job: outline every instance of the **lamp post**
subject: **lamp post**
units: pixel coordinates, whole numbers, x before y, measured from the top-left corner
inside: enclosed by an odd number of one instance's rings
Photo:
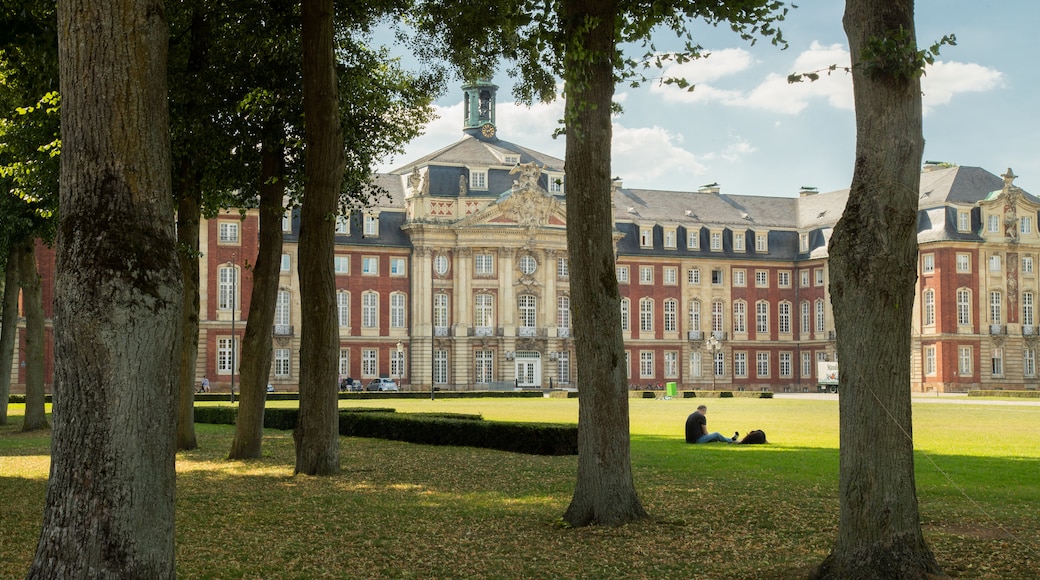
[[[235,327],[237,299],[237,272],[233,261],[234,257],[227,264],[231,271],[232,284],[230,301],[231,305],[231,373],[230,402],[234,404],[235,375],[236,367],[236,341]]]
[[[404,346],[402,341],[398,341],[396,345],[396,349],[398,354],[398,385],[400,389],[403,383],[402,381],[403,367],[404,357],[403,358],[404,351]]]
[[[706,342],[706,347],[711,354],[711,361],[712,387],[712,391],[715,391],[716,387],[716,379],[717,373],[716,360],[717,354],[721,349],[721,343],[716,336],[712,332]]]

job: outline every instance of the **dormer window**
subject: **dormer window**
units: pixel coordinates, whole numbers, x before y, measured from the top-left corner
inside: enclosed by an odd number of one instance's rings
[[[687,249],[700,249],[700,228],[691,228],[686,229],[687,235]]]
[[[993,233],[998,233],[1000,230],[1000,216],[996,215],[988,215],[988,232]]]
[[[488,190],[488,181],[487,179],[488,175],[487,170],[480,170],[470,169],[470,189],[475,190]]]
[[[520,163],[520,156],[513,154],[504,155],[504,164],[509,165],[516,165]]]
[[[565,183],[563,174],[547,173],[548,185],[548,191],[551,193],[565,193]]]
[[[755,252],[768,252],[768,237],[766,232],[755,232]]]
[[[970,216],[969,212],[965,211],[958,211],[958,231],[962,232],[966,232],[970,230]]]
[[[676,249],[676,239],[677,235],[675,229],[666,229],[664,232],[664,247],[668,249]]]
[[[647,248],[653,247],[653,226],[641,226],[639,232],[640,230],[640,247]]]

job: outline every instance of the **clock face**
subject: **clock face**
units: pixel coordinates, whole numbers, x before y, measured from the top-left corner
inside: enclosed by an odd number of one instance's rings
[[[482,132],[483,136],[488,137],[493,137],[496,131],[495,127],[491,123],[487,123],[482,126]]]

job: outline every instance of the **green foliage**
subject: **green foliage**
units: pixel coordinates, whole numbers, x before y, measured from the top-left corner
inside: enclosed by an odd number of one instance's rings
[[[941,47],[947,45],[956,46],[956,36],[952,34],[944,36],[926,49],[918,49],[914,42],[912,33],[901,27],[882,36],[871,37],[861,55],[858,65],[868,74],[875,77],[890,76],[896,78],[918,78],[926,74],[927,66],[932,65],[940,53]],[[851,73],[852,67],[839,67],[836,63],[825,68],[803,73],[793,73],[788,76],[788,83],[797,83],[806,80],[813,82],[819,80],[821,73],[831,74],[838,70]]]

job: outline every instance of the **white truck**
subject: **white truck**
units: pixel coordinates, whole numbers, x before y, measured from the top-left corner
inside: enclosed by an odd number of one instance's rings
[[[838,362],[834,361],[819,361],[817,368],[817,376],[818,380],[817,387],[820,392],[838,393],[839,376]]]

